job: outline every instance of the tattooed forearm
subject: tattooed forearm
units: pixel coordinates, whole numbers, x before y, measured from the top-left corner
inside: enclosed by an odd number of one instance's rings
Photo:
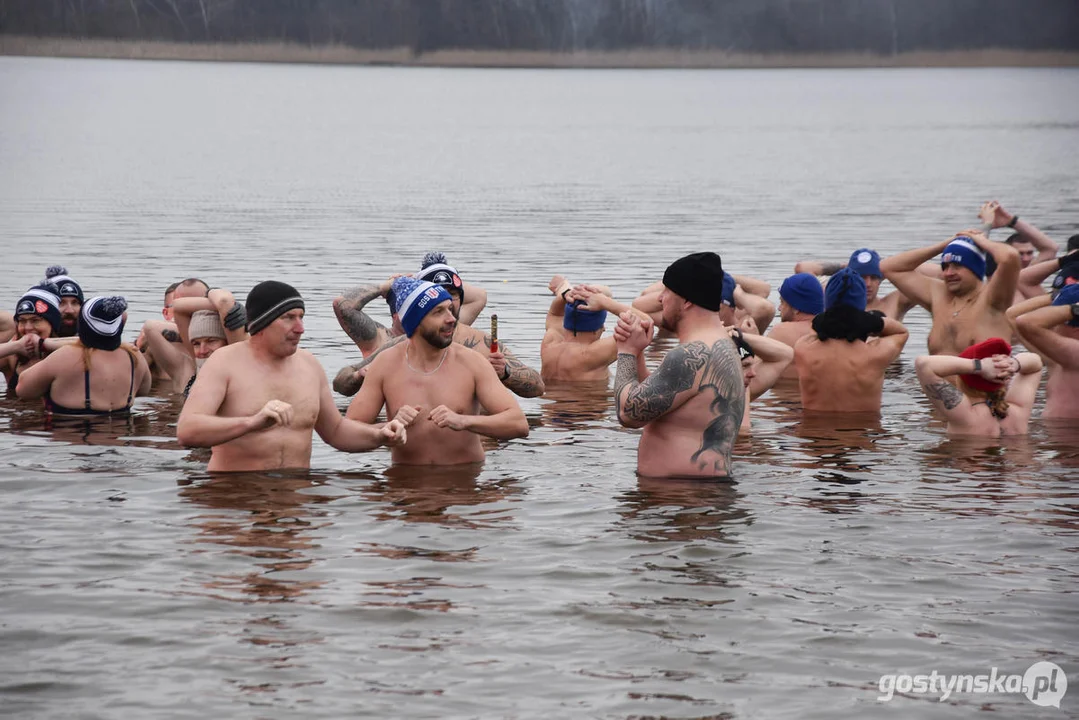
[[[365,359],[353,364],[347,365],[338,371],[332,384],[334,391],[347,396],[355,395],[362,386],[365,376],[360,372],[371,364],[379,354],[407,339],[404,334],[390,339],[382,345],[373,353]]]
[[[639,380],[637,365],[637,356],[629,353],[617,353],[617,359],[616,374],[614,384],[614,393],[616,398],[620,398],[623,390],[626,386],[636,384]]]
[[[705,365],[707,349],[702,342],[693,342],[670,351],[656,371],[644,381],[630,387],[623,397],[620,393],[616,398],[618,416],[623,425],[638,427],[659,417],[670,410],[678,393],[688,390],[693,386],[697,372]],[[619,368],[623,364],[620,357]]]
[[[174,343],[181,343],[182,339],[179,333],[175,330],[170,329],[166,328],[161,331],[162,337],[169,342]]]
[[[943,406],[944,409],[951,410],[958,406],[963,400],[963,396],[960,390],[950,383],[945,381],[923,384],[923,389],[926,395],[930,400]]]
[[[371,301],[381,296],[381,287],[376,285],[355,288],[344,293],[340,301],[335,304],[335,311],[341,322],[342,327],[355,343],[368,343],[377,338],[380,329],[386,328],[363,312],[363,308]]]
[[[503,381],[503,385],[519,396],[529,398],[542,396],[545,391],[545,385],[539,372],[529,367],[511,355],[506,355],[506,366],[509,376]]]

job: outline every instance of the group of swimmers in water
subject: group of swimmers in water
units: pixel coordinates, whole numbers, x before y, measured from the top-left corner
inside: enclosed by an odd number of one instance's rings
[[[128,307],[122,297],[85,297],[81,286],[61,265],[47,268],[46,279],[20,297],[11,316],[0,311],[0,364],[9,392],[23,399],[43,398],[46,412],[59,416],[111,416],[130,412],[134,397],[148,393],[154,383],[187,397],[177,425],[178,441],[188,447],[211,447],[210,472],[310,467],[313,431],[332,447],[352,453],[389,445],[394,464],[420,466],[478,464],[484,460],[483,437],[505,440],[527,436],[530,427],[515,397],[540,397],[548,384],[607,384],[615,364],[614,401],[620,424],[641,429],[637,471],[644,477],[729,478],[733,440],[750,427],[750,404],[784,378],[797,382],[806,412],[880,412],[885,371],[900,355],[910,335],[901,320],[917,304],[933,316],[927,352],[914,362],[920,385],[953,434],[993,437],[1026,433],[1044,367],[1048,366],[1045,418],[1079,418],[1079,235],[1069,238],[1065,253],[1040,230],[990,201],[978,212],[982,225],[931,245],[882,259],[872,248],[856,249],[845,262],[801,261],[779,287],[779,323],[767,281],[727,272],[716,252],[697,252],[671,262],[660,280],[627,304],[616,300],[605,286],[552,277],[539,372],[523,363],[495,335],[472,327],[486,305],[486,292],[465,280],[440,252],[426,255],[418,271],[347,291],[332,302],[337,319],[363,358],[339,370],[331,385],[317,359],[300,347],[306,304],[297,289],[278,280],[259,283],[238,303],[230,292],[191,278],[166,288],[161,320],[146,321],[134,345],[122,342]],[[655,369],[648,368],[643,354],[659,333],[678,339]],[[374,299],[386,300],[392,320],[387,328],[365,312]],[[333,391],[354,398],[343,416],[334,404]],[[990,241],[989,232],[1002,227],[1015,231],[1003,242]],[[884,297],[878,293],[885,278],[897,289]],[[608,317],[617,319],[612,334],[606,334]],[[1017,340],[1030,351],[1012,353]]]

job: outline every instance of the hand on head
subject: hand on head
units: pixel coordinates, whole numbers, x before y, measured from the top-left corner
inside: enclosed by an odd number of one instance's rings
[[[559,295],[564,285],[568,285],[568,283],[564,276],[560,275],[554,275],[548,285],[548,289],[554,294]]]
[[[1015,358],[1009,355],[998,354],[982,360],[981,364],[981,368],[978,374],[985,379],[996,382],[1007,383],[1019,368],[1019,361]]]

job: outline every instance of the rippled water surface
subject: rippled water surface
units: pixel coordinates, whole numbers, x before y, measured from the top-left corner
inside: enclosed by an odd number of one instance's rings
[[[140,400],[130,422],[46,424],[38,405],[0,399],[0,707],[18,717],[668,717],[966,717],[985,709],[1007,718],[1079,716],[1079,571],[1079,430],[1034,420],[1030,437],[994,444],[948,440],[917,389],[911,360],[926,347],[927,317],[918,309],[908,316],[912,340],[887,379],[880,419],[802,417],[796,390],[780,388],[753,405],[753,434],[737,443],[736,485],[645,482],[634,477],[636,433],[618,428],[608,392],[553,387],[544,399],[521,401],[533,427],[529,439],[491,446],[479,472],[412,475],[390,470],[387,452],[347,456],[316,441],[312,472],[208,477],[203,454],[182,450],[173,439],[179,403],[163,395]],[[358,355],[334,321],[330,300],[347,287],[416,268],[425,250],[443,249],[465,278],[488,289],[505,343],[536,367],[551,274],[608,284],[627,300],[683,252],[715,248],[728,268],[779,283],[804,256],[837,258],[867,244],[887,255],[971,225],[979,202],[995,197],[1060,240],[1079,230],[1079,72],[1071,70],[714,71],[695,72],[438,70],[0,59],[0,306],[7,307],[54,262],[63,262],[91,294],[121,292],[132,302],[128,337],[159,310],[165,285],[193,274],[241,295],[263,278],[287,279],[308,298],[306,346],[331,373]],[[884,673],[1021,673],[1038,659],[1062,664],[1074,685],[1060,709],[1033,706],[1021,695],[900,696],[878,703],[878,678]]]

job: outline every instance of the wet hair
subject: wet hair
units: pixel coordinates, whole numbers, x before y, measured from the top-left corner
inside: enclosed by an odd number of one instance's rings
[[[1079,250],[1079,234],[1077,234],[1072,236],[1068,239],[1066,248],[1066,252],[1070,252],[1074,250]]]
[[[198,278],[188,278],[178,283],[175,287],[182,287],[187,288],[192,287],[197,284],[201,284],[205,289],[203,294],[204,296],[208,295],[209,287],[206,282]]]
[[[164,301],[167,302],[168,295],[174,293],[176,289],[180,284],[179,282],[174,282],[167,287],[164,296]]]
[[[1032,242],[1028,239],[1023,237],[1017,233],[1013,234],[1004,241],[1005,243],[1010,245],[1014,245],[1018,243],[1026,243],[1030,244]]]
[[[1000,419],[1004,419],[1007,415],[1010,406],[1006,398],[1008,387],[1004,386],[992,392],[986,392],[972,388],[960,377],[958,380],[961,391],[975,404],[980,403],[984,403],[988,406],[995,418]]]

